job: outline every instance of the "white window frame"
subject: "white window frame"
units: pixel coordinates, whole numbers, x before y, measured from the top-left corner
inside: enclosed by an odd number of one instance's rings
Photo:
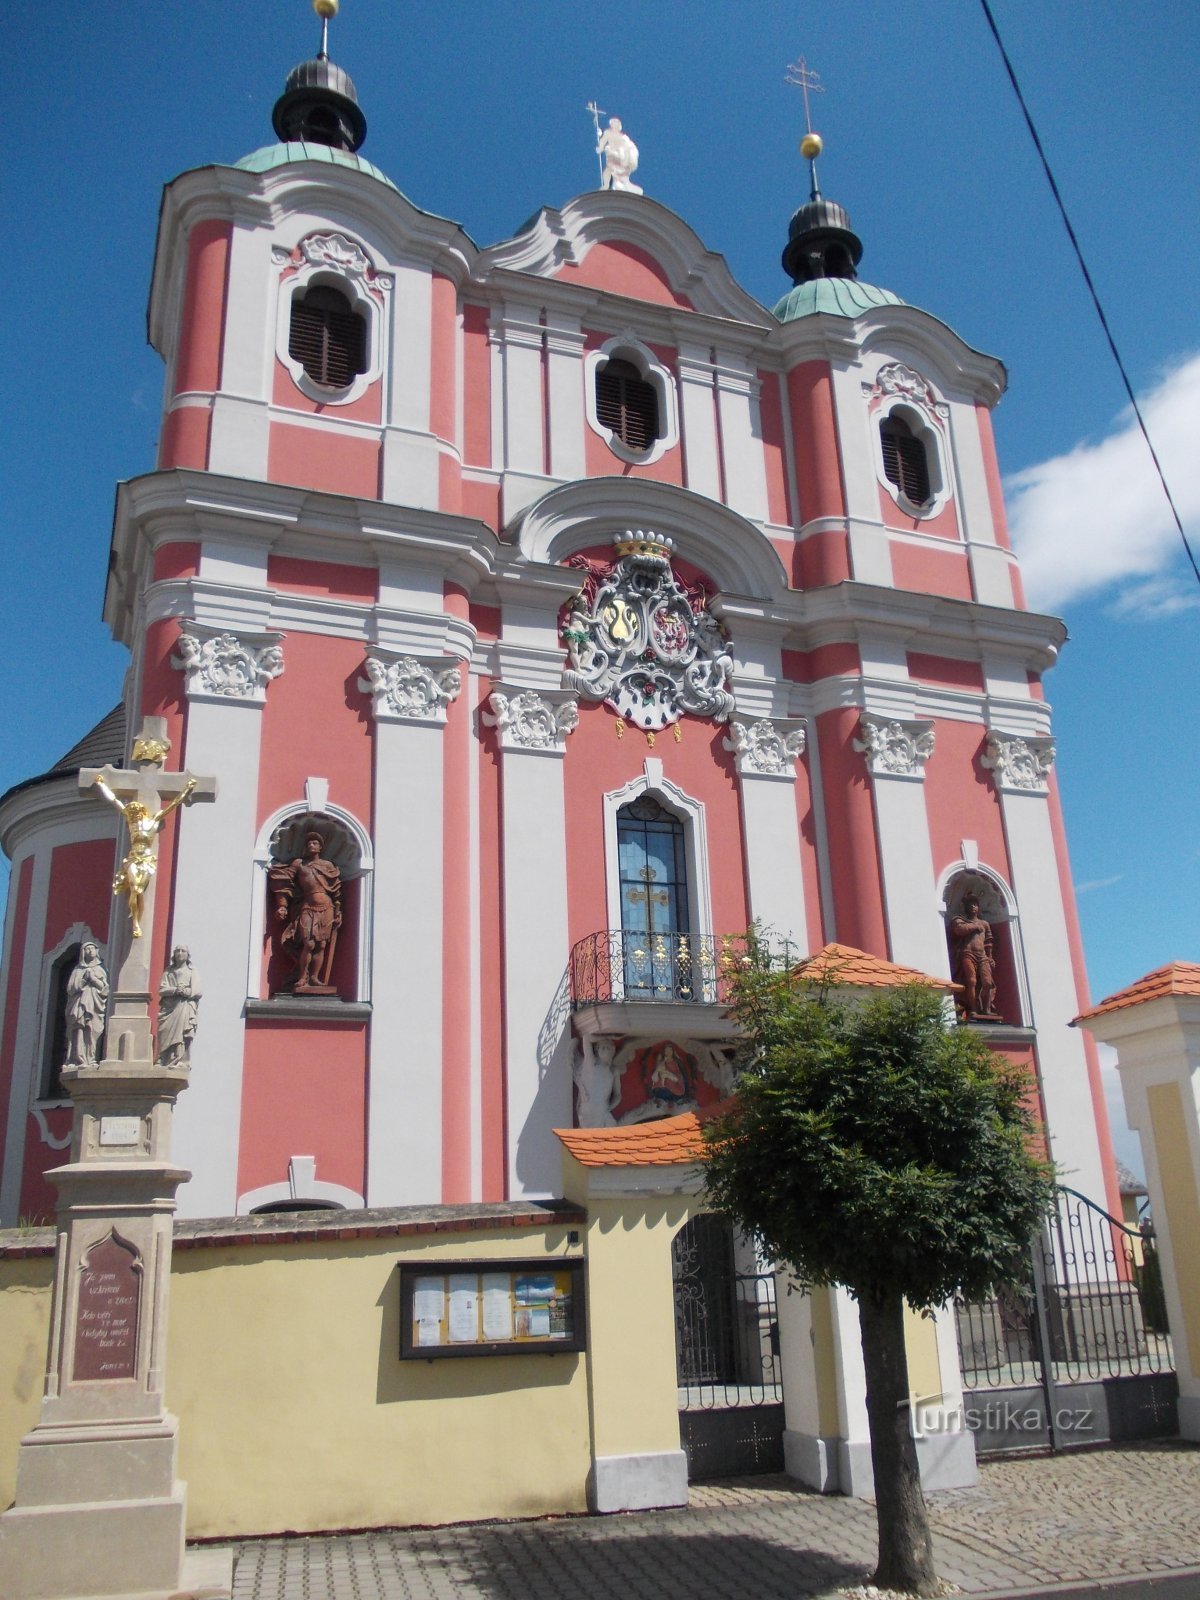
[[[679,442],[678,410],[674,375],[655,356],[652,351],[628,332],[609,339],[604,345],[588,353],[584,360],[585,410],[588,426],[601,437],[618,458],[630,464],[648,465],[658,460]],[[658,401],[660,437],[645,451],[632,451],[615,433],[600,420],[597,412],[596,381],[599,369],[611,360],[623,360],[634,366],[642,377],[654,387]]]
[[[303,264],[279,284],[276,335],[276,355],[302,393],[316,402],[333,406],[346,405],[361,397],[368,387],[382,377],[384,342],[384,308],[369,290],[363,273],[341,268],[329,261]],[[348,387],[337,389],[316,383],[289,351],[292,302],[296,295],[321,285],[335,289],[346,297],[352,309],[363,317],[366,325],[366,368]],[[365,256],[367,252],[359,240],[349,239]]]
[[[707,834],[704,804],[687,794],[663,775],[661,759],[646,757],[642,774],[632,779],[620,789],[606,793],[603,798],[606,889],[609,935],[622,932],[622,913],[618,837],[618,814],[623,807],[645,793],[657,800],[683,824],[688,884],[689,933],[698,938],[712,939],[712,921]],[[623,999],[623,976],[613,970],[613,999]]]
[[[940,430],[925,411],[902,396],[884,396],[880,404],[871,414],[873,452],[878,481],[905,515],[924,520],[937,516],[952,497],[951,475],[947,469],[946,442]],[[893,416],[905,422],[925,449],[930,486],[930,500],[923,505],[916,505],[887,476],[884,464],[881,431],[882,423]]]

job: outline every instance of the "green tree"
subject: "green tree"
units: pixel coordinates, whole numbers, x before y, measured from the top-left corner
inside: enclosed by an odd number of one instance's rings
[[[767,1257],[789,1266],[803,1287],[843,1285],[858,1302],[878,1521],[878,1564],[872,1580],[880,1586],[929,1596],[939,1589],[910,1421],[903,1306],[930,1311],[960,1292],[979,1299],[1010,1277],[1051,1201],[1052,1170],[1031,1152],[1036,1125],[1028,1107],[1028,1080],[966,1027],[948,1025],[940,991],[915,982],[871,996],[774,969],[754,937],[742,970],[732,981],[732,1007],[744,1035],[742,1077],[731,1107],[705,1125],[707,1198],[757,1241]]]

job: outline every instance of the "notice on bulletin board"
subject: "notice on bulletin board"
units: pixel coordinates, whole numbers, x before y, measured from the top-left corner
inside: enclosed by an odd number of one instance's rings
[[[561,1264],[446,1263],[445,1270],[424,1266],[419,1270],[402,1268],[404,1330],[401,1354],[427,1357],[439,1353],[495,1353],[523,1349],[582,1349],[582,1263],[575,1259]]]

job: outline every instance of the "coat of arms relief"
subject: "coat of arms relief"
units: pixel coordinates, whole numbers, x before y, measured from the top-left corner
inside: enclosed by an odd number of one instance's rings
[[[561,631],[570,658],[562,683],[588,700],[606,702],[623,719],[649,732],[660,731],[689,713],[725,723],[734,710],[734,696],[729,686],[734,663],[724,627],[710,609],[710,595],[701,583],[686,587],[672,569],[673,542],[649,533],[629,531],[615,541],[616,562],[605,565],[577,555],[565,564],[581,568],[587,575],[580,595],[568,605]]]

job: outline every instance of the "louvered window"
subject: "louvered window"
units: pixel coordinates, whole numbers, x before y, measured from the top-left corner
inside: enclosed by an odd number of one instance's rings
[[[914,507],[926,507],[932,498],[927,454],[924,442],[916,436],[902,418],[890,416],[880,423],[880,432],[885,475]]]
[[[366,369],[366,325],[363,317],[353,310],[345,297],[335,289],[318,284],[292,300],[288,355],[301,364],[306,374],[313,382],[329,388],[345,389]]]
[[[596,414],[600,423],[609,429],[630,451],[648,451],[660,436],[658,396],[655,386],[644,379],[632,363],[619,359],[611,359],[596,373]]]

